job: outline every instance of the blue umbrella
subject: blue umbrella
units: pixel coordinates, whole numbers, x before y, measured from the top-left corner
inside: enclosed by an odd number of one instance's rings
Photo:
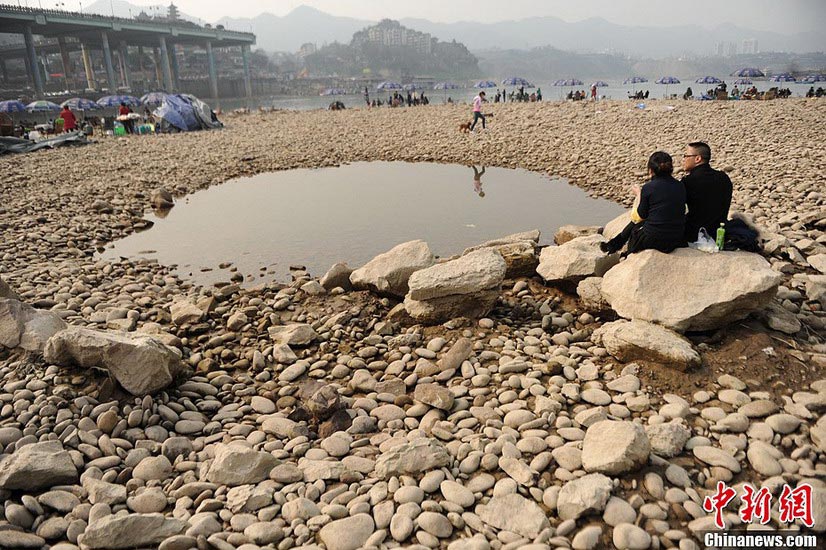
[[[560,86],[564,87],[571,86],[578,86],[583,85],[583,81],[576,79],[562,79],[554,82],[553,86]]]
[[[26,112],[26,105],[18,100],[8,100],[4,101],[0,101],[0,112],[7,113],[22,112]]]
[[[678,78],[671,76],[664,76],[654,81],[658,84],[670,85],[675,84],[679,84],[680,80]]]
[[[623,81],[623,84],[632,84],[643,83],[648,82],[648,79],[644,77],[640,76],[634,76],[628,78]]]
[[[807,83],[814,83],[819,82],[826,81],[826,75],[816,74],[818,75],[810,75],[803,79],[802,82]]]
[[[748,68],[743,68],[731,74],[733,76],[752,78],[756,78],[763,77],[766,75],[763,72],[756,68]]]
[[[87,111],[88,110],[96,110],[101,108],[95,101],[84,98],[76,97],[67,100],[61,103],[61,107],[68,107],[73,110]]]
[[[151,92],[141,96],[140,100],[144,105],[151,106],[159,106],[163,103],[163,99],[169,94],[162,92]]]
[[[436,84],[435,84],[433,89],[436,90],[440,90],[457,89],[460,87],[456,84],[451,82],[440,82]]]
[[[406,91],[414,91],[423,89],[421,86],[414,83],[404,84],[403,89]]]
[[[769,79],[773,82],[796,82],[796,78],[788,73],[783,73],[782,74],[774,75]]]
[[[52,102],[43,100],[42,100],[32,102],[26,106],[26,110],[32,112],[56,112],[61,110],[60,106]]]
[[[341,88],[330,88],[323,90],[320,94],[321,96],[344,95],[346,94],[346,90],[345,90]]]
[[[503,80],[502,84],[506,86],[522,86],[528,88],[532,88],[534,87],[530,82],[523,78],[519,77],[510,77]]]
[[[476,88],[492,88],[497,86],[496,83],[490,80],[483,80],[476,82],[473,86]]]
[[[706,76],[696,79],[695,83],[710,84],[718,84],[722,82],[719,78],[712,76]]]
[[[128,106],[137,107],[141,105],[141,100],[133,96],[127,95],[109,95],[101,98],[97,101],[98,105],[105,108],[118,107],[122,102]]]
[[[752,85],[753,83],[752,79],[746,78],[742,78],[735,80],[734,84],[739,85]]]
[[[377,90],[402,90],[402,85],[397,82],[389,81],[384,81],[377,85]]]
[[[609,84],[603,81],[599,80],[592,83],[591,86],[600,87],[605,87],[609,86]]]

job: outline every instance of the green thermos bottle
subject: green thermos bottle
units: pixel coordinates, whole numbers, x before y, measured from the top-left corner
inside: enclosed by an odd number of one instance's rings
[[[720,226],[716,232],[716,245],[718,250],[722,251],[724,247],[725,239],[725,224],[720,222]]]

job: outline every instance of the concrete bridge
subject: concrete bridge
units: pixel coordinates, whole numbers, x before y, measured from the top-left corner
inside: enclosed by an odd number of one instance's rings
[[[40,70],[40,56],[50,53],[59,53],[67,81],[71,71],[69,52],[80,50],[88,89],[97,89],[90,52],[97,49],[102,53],[109,92],[114,93],[120,86],[131,89],[131,76],[128,61],[129,47],[137,47],[141,55],[148,50],[153,54],[156,73],[165,90],[171,92],[176,90],[180,75],[178,59],[174,52],[175,45],[195,45],[205,48],[207,55],[211,97],[218,97],[218,79],[213,48],[240,48],[243,61],[244,86],[247,97],[252,95],[250,72],[250,48],[255,42],[255,34],[201,26],[183,20],[129,19],[63,11],[28,8],[0,4],[0,33],[23,34],[24,46],[11,46],[0,49],[0,69],[7,80],[6,59],[23,58],[37,96],[42,97],[45,91],[44,76]],[[35,34],[44,37],[36,41]]]

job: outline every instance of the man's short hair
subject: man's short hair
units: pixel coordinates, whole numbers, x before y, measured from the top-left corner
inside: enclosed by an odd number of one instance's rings
[[[710,162],[711,158],[711,151],[710,147],[706,142],[692,142],[687,145],[696,151],[699,156],[706,162]]]

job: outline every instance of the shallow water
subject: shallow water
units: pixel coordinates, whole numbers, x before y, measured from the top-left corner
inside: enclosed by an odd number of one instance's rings
[[[321,276],[335,262],[344,261],[355,268],[399,243],[415,239],[426,240],[436,255],[446,256],[461,253],[466,247],[521,231],[541,229],[543,242],[550,243],[557,228],[565,224],[600,225],[620,214],[622,207],[605,199],[595,199],[566,181],[523,170],[487,168],[477,188],[472,167],[426,163],[366,162],[332,168],[291,170],[238,179],[182,198],[165,217],[147,216],[155,224],[152,228],[115,242],[102,254],[103,258],[134,257],[155,258],[165,265],[177,265],[180,274],[203,284],[229,280],[232,273],[218,265],[231,262],[244,275],[246,284],[275,280],[288,281],[290,265],[304,265],[313,276]]]

